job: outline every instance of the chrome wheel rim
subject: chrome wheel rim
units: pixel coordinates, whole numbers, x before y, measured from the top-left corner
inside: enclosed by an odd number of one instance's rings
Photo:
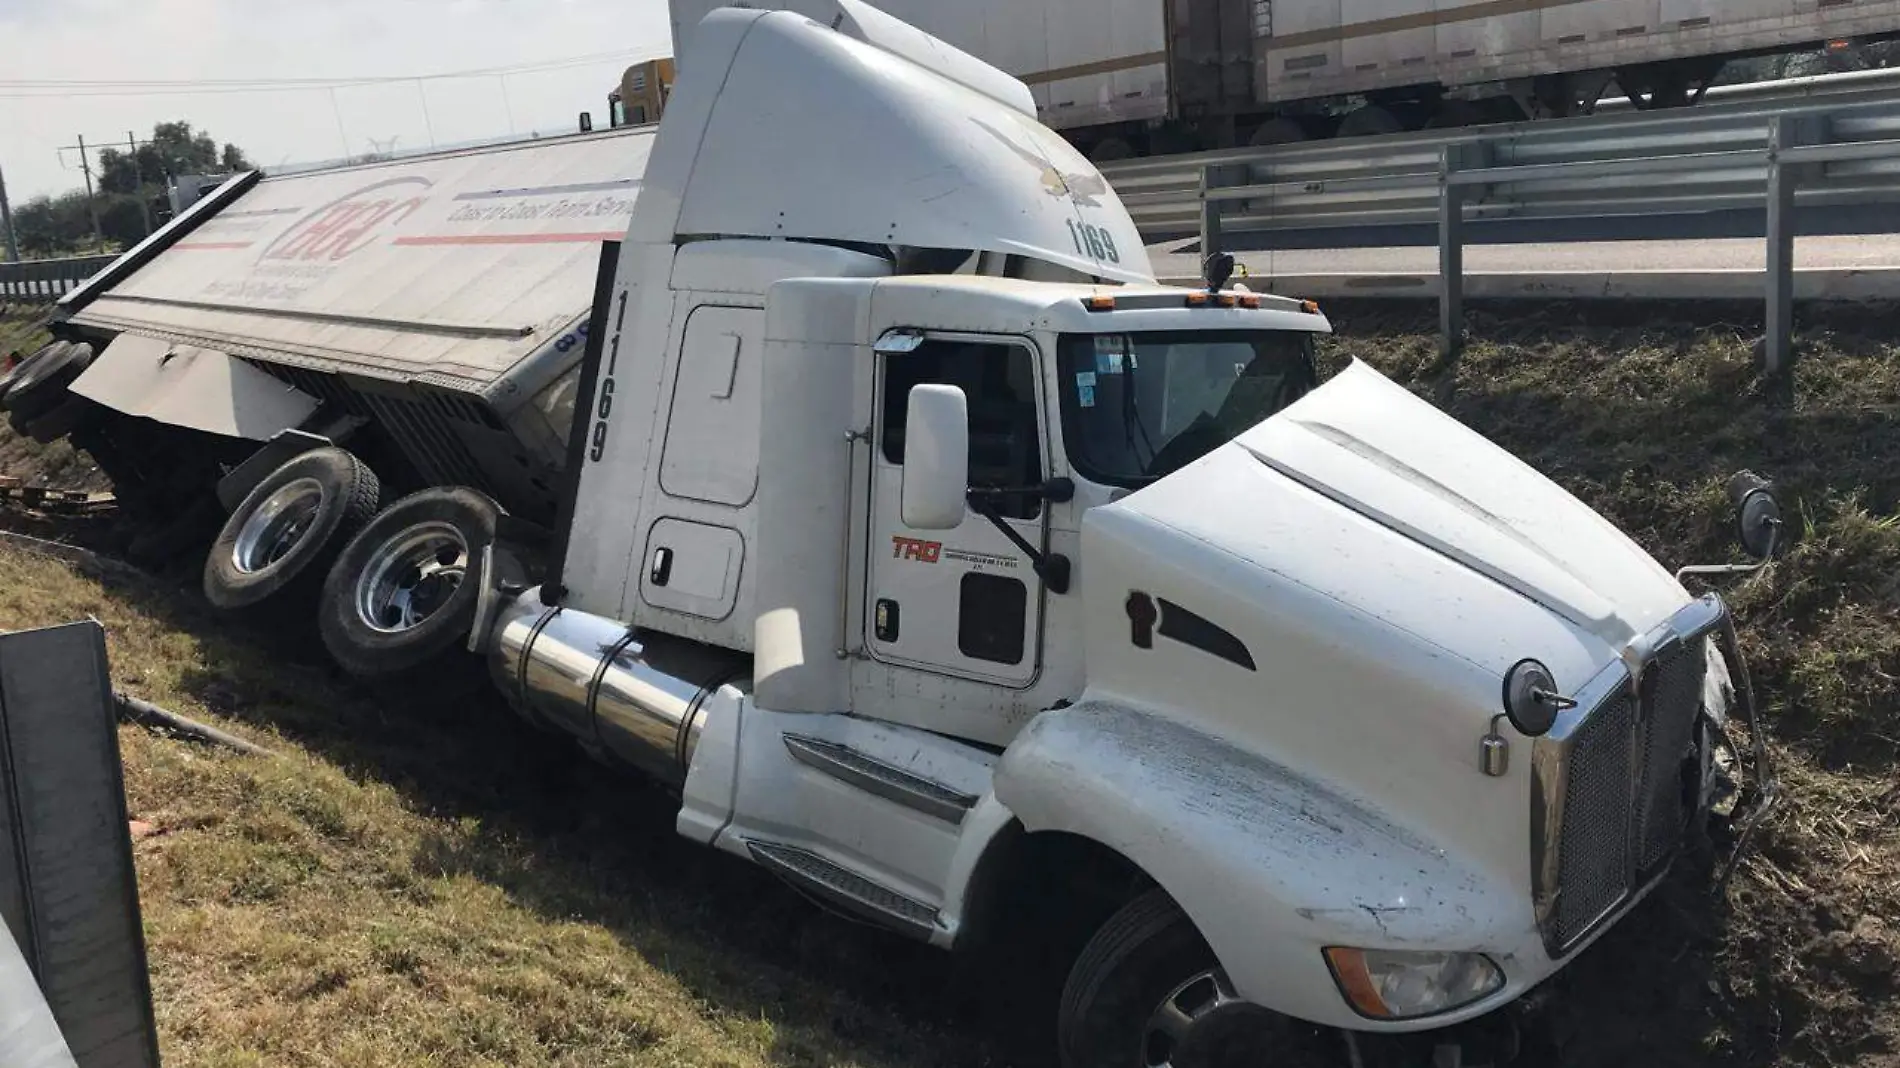
[[[406,528],[383,543],[372,554],[357,583],[354,600],[362,623],[379,633],[399,633],[417,627],[441,610],[452,598],[466,576],[469,557],[467,542],[456,528],[448,523],[432,522]]]
[[[322,505],[323,491],[320,483],[310,477],[291,481],[273,492],[241,525],[233,546],[232,563],[239,573],[256,574],[277,563],[290,553],[314,524]]]
[[[1216,968],[1193,976],[1173,989],[1152,1012],[1142,1033],[1141,1064],[1148,1068],[1249,1068],[1272,1063],[1277,1017],[1239,997],[1223,969]]]

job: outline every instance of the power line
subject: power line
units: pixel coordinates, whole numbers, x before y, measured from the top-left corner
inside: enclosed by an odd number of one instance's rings
[[[488,77],[545,72],[615,61],[635,62],[655,56],[615,51],[526,63],[421,74],[316,78],[187,79],[0,79],[0,96],[89,95],[200,93],[298,90],[318,90],[410,82]]]

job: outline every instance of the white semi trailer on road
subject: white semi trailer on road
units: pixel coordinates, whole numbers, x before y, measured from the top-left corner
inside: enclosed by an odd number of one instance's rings
[[[1588,114],[1600,98],[1627,96],[1640,106],[1677,106],[1695,102],[1730,60],[1900,34],[1899,0],[1198,0],[883,0],[882,9],[995,65],[1029,85],[1043,119],[1097,161],[1232,146],[1378,134],[1412,129]],[[673,0],[676,38],[724,0]],[[745,0],[747,6],[800,7],[804,0]]]
[[[206,590],[219,604],[314,610],[329,652],[360,677],[468,669],[474,650],[519,713],[677,789],[680,834],[761,865],[829,904],[934,945],[1065,961],[1057,1038],[1068,1067],[1477,1062],[1501,1015],[1608,929],[1655,885],[1723,788],[1716,751],[1732,709],[1753,714],[1728,612],[1717,597],[1696,598],[1617,529],[1522,463],[1362,365],[1319,382],[1312,347],[1330,326],[1314,305],[1223,288],[1159,287],[1129,217],[1094,167],[1042,124],[1023,84],[853,0],[836,0],[829,18],[725,8],[701,23],[659,131],[616,132],[535,147],[231,186],[67,302],[62,347],[26,367],[7,394],[103,436],[203,451],[231,509],[205,563]]]

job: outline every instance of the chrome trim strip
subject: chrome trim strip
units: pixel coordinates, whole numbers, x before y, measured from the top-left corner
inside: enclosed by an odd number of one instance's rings
[[[866,792],[952,824],[960,824],[965,814],[975,805],[977,798],[863,753],[848,746],[808,736],[785,734],[782,739],[791,756],[800,762]]]
[[[1640,726],[1646,713],[1641,706],[1641,673],[1674,645],[1707,637],[1728,618],[1728,610],[1718,595],[1709,594],[1686,605],[1657,627],[1633,639],[1618,656],[1573,695],[1577,706],[1562,713],[1550,732],[1534,742],[1531,755],[1532,787],[1530,822],[1532,891],[1535,918],[1552,959],[1559,958],[1589,936],[1603,921],[1643,888],[1637,882],[1646,873],[1630,870],[1624,893],[1589,922],[1572,931],[1568,940],[1559,943],[1552,928],[1560,891],[1561,845],[1571,752],[1584,725],[1613,700],[1626,693],[1636,705],[1632,723]],[[1641,746],[1631,746],[1626,817],[1633,821],[1639,799]]]

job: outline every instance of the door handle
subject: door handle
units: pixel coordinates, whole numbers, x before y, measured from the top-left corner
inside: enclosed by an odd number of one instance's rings
[[[669,580],[674,554],[672,548],[661,546],[654,551],[650,568],[649,578],[652,585],[662,587],[666,586]]]

